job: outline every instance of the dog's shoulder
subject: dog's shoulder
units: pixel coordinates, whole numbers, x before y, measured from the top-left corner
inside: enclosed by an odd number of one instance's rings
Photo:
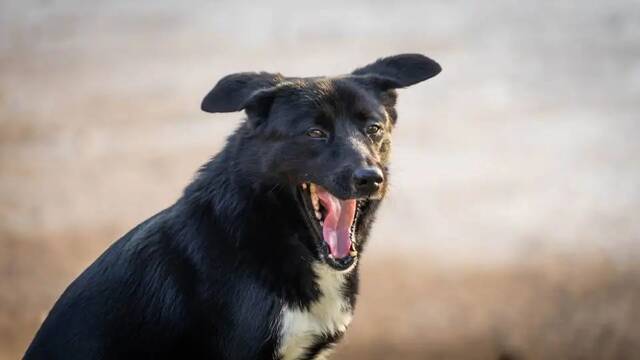
[[[319,297],[313,302],[307,306],[301,307],[294,304],[285,305],[282,310],[280,320],[280,337],[278,352],[282,360],[305,358],[313,359],[326,355],[330,347],[342,337],[352,319],[353,308],[349,292],[354,291],[350,288],[349,279],[350,273],[336,271],[323,264],[316,263],[312,266],[316,277],[316,283],[320,291]]]

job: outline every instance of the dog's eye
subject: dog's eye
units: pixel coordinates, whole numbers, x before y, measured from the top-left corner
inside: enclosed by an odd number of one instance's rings
[[[378,125],[375,124],[367,126],[365,130],[368,135],[376,135],[383,129]]]
[[[306,134],[310,137],[316,139],[322,139],[327,138],[327,134],[323,131],[319,129],[315,128],[311,128],[313,129],[309,129]]]

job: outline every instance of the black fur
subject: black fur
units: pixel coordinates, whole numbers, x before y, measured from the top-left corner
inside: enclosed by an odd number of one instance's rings
[[[353,186],[353,171],[361,166],[380,167],[386,178],[391,131],[396,121],[394,88],[411,85],[437,74],[441,67],[422,55],[409,54],[382,59],[349,75],[332,78],[288,78],[278,74],[248,73],[230,75],[222,79],[202,102],[202,109],[209,112],[246,110],[248,118],[229,139],[224,149],[202,168],[177,202],[136,227],[116,242],[67,288],[53,308],[24,355],[29,359],[278,359],[280,314],[283,307],[306,309],[321,295],[310,264],[322,260],[317,248],[318,240],[311,228],[300,200],[299,185],[303,182],[319,183],[337,197],[367,199],[356,226],[359,252],[365,242],[385,187],[377,193],[364,193]],[[358,280],[357,266],[349,275],[343,291],[350,304],[354,306]],[[307,351],[308,358],[338,340],[342,334],[324,334]],[[306,131],[311,127],[322,128],[329,136],[323,139],[310,138]],[[382,124],[383,132],[372,135],[363,130],[372,123]]]

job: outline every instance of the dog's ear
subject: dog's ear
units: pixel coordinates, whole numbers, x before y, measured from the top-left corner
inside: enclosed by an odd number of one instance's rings
[[[206,112],[231,112],[244,110],[250,102],[255,110],[258,103],[263,103],[257,100],[264,89],[272,88],[286,79],[280,74],[276,74],[264,72],[257,73],[253,72],[245,72],[228,75],[222,78],[208,94],[203,99],[201,105],[201,109]],[[265,92],[265,99],[269,98]]]
[[[258,90],[251,94],[251,96],[246,101],[243,107],[247,115],[249,120],[248,124],[254,127],[263,122],[268,116],[275,98],[280,90],[283,89],[281,85]]]
[[[421,82],[437,75],[442,70],[440,65],[432,59],[420,54],[402,54],[393,56],[382,58],[370,64],[355,70],[352,74],[361,79],[380,88],[382,90],[386,90],[406,87]]]

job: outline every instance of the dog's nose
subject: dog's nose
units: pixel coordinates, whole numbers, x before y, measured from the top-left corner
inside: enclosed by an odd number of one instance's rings
[[[363,167],[355,170],[353,175],[354,183],[356,190],[361,193],[369,194],[374,192],[378,190],[384,181],[384,177],[382,172],[379,168],[375,167]]]

